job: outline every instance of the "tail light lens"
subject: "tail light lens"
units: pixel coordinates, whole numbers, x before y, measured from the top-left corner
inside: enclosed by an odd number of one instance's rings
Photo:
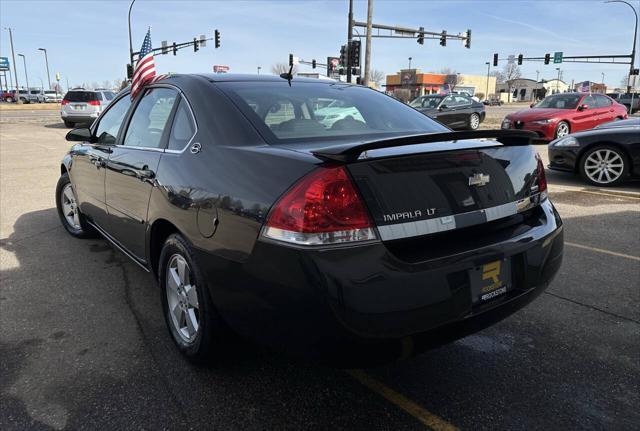
[[[362,200],[349,177],[344,167],[340,167],[320,168],[305,176],[282,197],[273,208],[263,229],[262,236],[276,240],[301,245],[325,245],[361,241],[376,240],[374,226]]]
[[[69,104],[69,101],[67,99],[63,99],[61,103],[61,105],[65,105]]]
[[[89,105],[94,106],[100,106],[100,102],[97,100],[92,100],[88,102]]]
[[[540,201],[546,199],[548,195],[547,188],[547,183],[545,171],[543,163],[541,158],[539,154],[536,154],[537,164],[537,172],[538,186],[538,190],[540,194]]]

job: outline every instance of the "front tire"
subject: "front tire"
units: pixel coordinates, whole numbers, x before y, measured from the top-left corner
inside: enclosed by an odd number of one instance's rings
[[[561,138],[569,134],[570,134],[570,128],[569,124],[565,121],[560,121],[556,127],[555,136],[556,139]]]
[[[472,130],[476,130],[479,128],[480,122],[480,116],[476,113],[472,113],[469,118],[469,128]]]
[[[163,310],[166,324],[176,345],[182,354],[191,362],[202,364],[207,362],[219,355],[219,351],[225,337],[225,328],[212,303],[207,284],[191,246],[180,234],[171,234],[164,243],[160,256],[158,274]]]
[[[592,185],[601,186],[611,186],[619,184],[628,175],[629,165],[626,155],[619,149],[612,146],[603,145],[589,149],[581,159],[579,167],[582,178]]]
[[[65,173],[59,178],[56,189],[56,203],[58,214],[63,225],[69,234],[77,238],[92,238],[97,236],[97,232],[88,223],[78,207],[73,187],[70,181],[68,173]]]

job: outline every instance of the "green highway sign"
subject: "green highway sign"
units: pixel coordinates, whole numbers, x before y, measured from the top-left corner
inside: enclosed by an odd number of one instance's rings
[[[9,70],[9,62],[8,57],[0,57],[0,71],[5,71]]]
[[[563,52],[555,52],[554,55],[553,63],[555,64],[562,63],[563,57]]]

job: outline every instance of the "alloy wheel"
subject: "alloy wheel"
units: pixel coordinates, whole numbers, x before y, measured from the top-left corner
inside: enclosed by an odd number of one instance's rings
[[[597,183],[606,184],[616,181],[622,174],[624,170],[624,161],[620,155],[614,151],[609,149],[600,149],[591,153],[586,159],[584,163],[584,170],[589,179]]]
[[[559,124],[557,130],[557,138],[560,138],[565,136],[569,134],[569,128],[567,124],[563,122]]]
[[[73,190],[71,183],[65,185],[61,192],[61,197],[62,209],[64,217],[69,226],[75,229],[81,229],[79,210],[78,209]]]
[[[191,271],[187,262],[181,254],[173,254],[169,260],[166,272],[166,290],[168,309],[174,329],[180,337],[186,343],[192,343],[197,336],[200,325],[200,312],[196,285],[192,281]]]
[[[470,118],[470,125],[471,129],[475,130],[476,129],[479,127],[480,121],[479,116],[476,114],[472,114]]]

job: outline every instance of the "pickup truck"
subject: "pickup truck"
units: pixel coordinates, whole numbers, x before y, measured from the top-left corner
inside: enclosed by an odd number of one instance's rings
[[[627,109],[630,115],[631,114],[640,110],[640,94],[636,93],[610,93],[606,94],[617,102],[624,105]]]

